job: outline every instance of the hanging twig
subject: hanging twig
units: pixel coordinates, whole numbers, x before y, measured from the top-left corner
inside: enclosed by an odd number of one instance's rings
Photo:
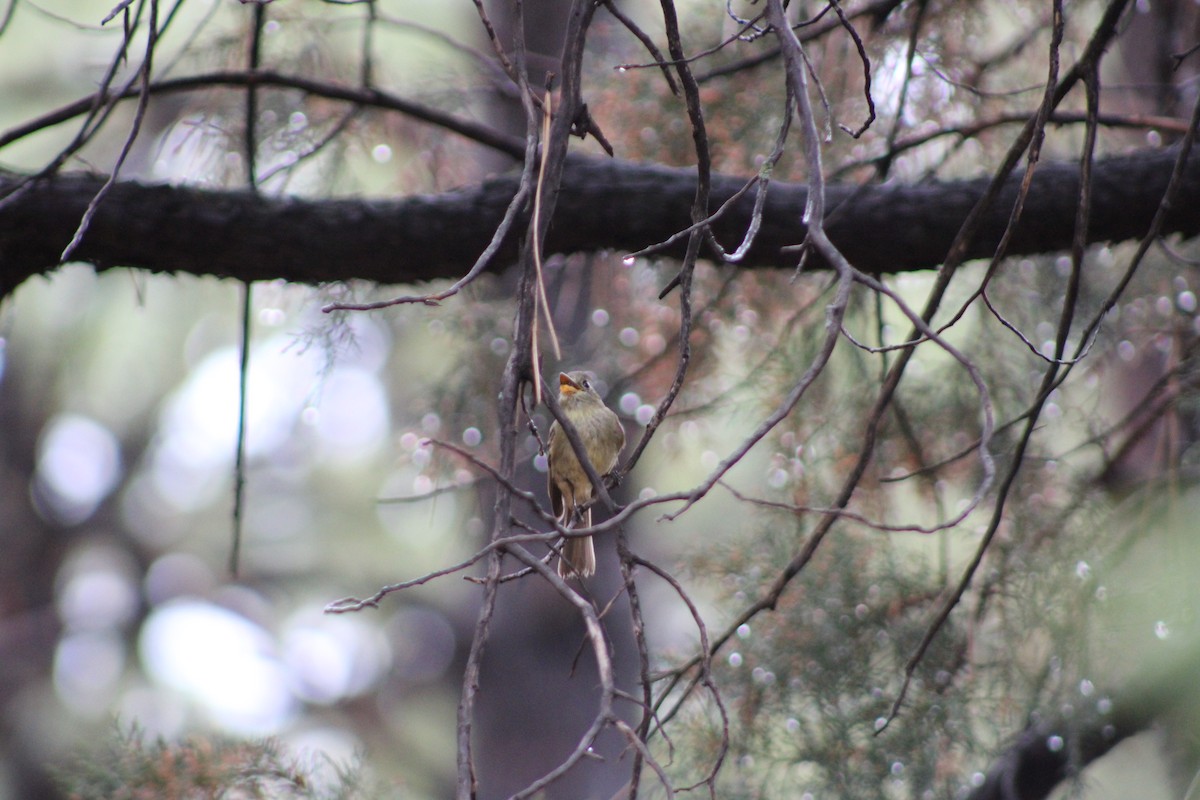
[[[638,39],[646,49],[659,67],[673,95],[679,96],[680,90],[663,55],[651,37],[643,31],[631,18],[627,16],[613,0],[602,0],[603,4],[607,11]],[[618,70],[629,68],[618,66]]]
[[[66,247],[60,257],[60,262],[67,262],[82,240],[101,202],[116,183],[121,169],[141,129],[149,103],[153,58],[157,42],[158,31],[158,0],[148,0],[149,5],[148,34],[142,63],[138,72],[139,88],[138,100],[133,122],[106,181],[90,202],[70,242]]]

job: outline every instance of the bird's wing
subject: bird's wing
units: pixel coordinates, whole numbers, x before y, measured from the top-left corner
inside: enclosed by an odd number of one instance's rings
[[[562,493],[554,479],[553,474],[554,474],[553,467],[548,466],[547,475],[547,480],[548,492],[555,516],[561,519],[563,515],[564,498]]]

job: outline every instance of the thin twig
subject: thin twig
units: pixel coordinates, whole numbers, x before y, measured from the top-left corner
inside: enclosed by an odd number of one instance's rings
[[[653,707],[653,691],[650,678],[650,655],[645,633],[645,621],[641,605],[641,601],[635,578],[635,556],[629,547],[625,531],[621,529],[617,531],[616,544],[624,589],[629,598],[631,625],[638,657],[639,679],[642,695],[638,702],[642,709],[642,717],[637,727],[636,738],[641,742],[647,742],[655,714]],[[631,771],[629,797],[637,797],[644,760],[639,751],[638,756],[634,758]]]
[[[130,152],[144,121],[149,102],[153,57],[157,43],[158,29],[158,0],[148,0],[149,6],[148,34],[144,57],[138,73],[139,81],[138,101],[132,124],[106,181],[91,200],[70,242],[60,256],[60,262],[67,262],[82,240],[102,201],[116,183],[121,169]]]
[[[513,63],[508,56],[487,13],[482,0],[473,0],[476,9],[489,41],[492,45],[503,70],[515,83],[519,82],[520,69]]]
[[[562,357],[560,346],[546,291],[542,263],[542,257],[540,237],[535,235],[532,240],[532,256],[536,273],[537,291],[535,305],[540,306],[548,330],[550,341],[556,360],[561,361]],[[534,193],[532,226],[536,232],[543,228],[542,208],[542,199],[545,189],[547,149],[543,146]],[[544,97],[542,109],[542,143],[548,142],[550,137],[550,124],[553,116],[552,93],[548,84]],[[540,396],[542,388],[535,383],[535,395]],[[536,354],[531,361],[536,365],[539,359]],[[535,370],[535,380],[540,377],[540,370]]]
[[[773,47],[749,57],[715,68],[696,77],[701,84],[710,82],[718,78],[750,70],[777,59],[782,53],[782,47]],[[811,20],[793,27],[800,42],[813,41],[841,27],[841,21],[837,19],[821,19],[825,15],[824,10]],[[847,18],[852,20],[865,16],[877,17],[890,11],[901,4],[901,0],[871,0],[857,6],[846,13]]]
[[[252,327],[253,283],[244,280],[241,313],[241,346],[239,355],[238,415],[235,445],[233,526],[229,565],[230,575],[237,577],[241,552],[245,511],[247,419],[248,390]],[[258,192],[257,157],[258,138],[257,134],[258,92],[252,86],[245,96],[244,125],[244,155],[246,167],[246,181],[250,192]],[[248,53],[248,68],[253,71],[261,66],[261,48],[267,8],[264,4],[254,4]]]
[[[608,12],[632,33],[646,49],[659,67],[673,95],[679,96],[680,90],[663,55],[651,37],[643,31],[631,18],[627,16],[613,0],[602,0],[604,6]]]
[[[794,111],[794,101],[791,93],[786,93],[783,119],[779,127],[774,148],[764,161],[755,179],[757,186],[754,206],[743,240],[733,252],[727,252],[719,245],[710,227],[705,228],[706,238],[710,246],[725,263],[740,263],[749,252],[760,229],[772,171],[784,153]],[[732,197],[720,208],[719,213],[736,198]],[[739,191],[735,197],[741,195],[743,191]]]
[[[742,27],[736,32],[714,45],[690,56],[682,55],[674,56],[670,59],[663,59],[660,53],[655,55],[655,62],[647,64],[626,63],[615,66],[620,71],[647,69],[657,67],[665,69],[670,67],[695,63],[720,51],[736,41],[744,40],[745,31],[756,30],[756,23],[761,19],[760,15],[750,20],[737,20]]]
[[[680,315],[679,356],[673,381],[666,394],[660,402],[627,460],[614,471],[618,479],[636,464],[664,419],[681,390],[691,358],[692,298],[692,277],[703,237],[703,227],[691,231],[680,270],[660,293],[660,300],[675,287],[680,286]],[[660,0],[667,34],[669,51],[676,62],[674,66],[683,88],[697,159],[697,185],[691,212],[693,224],[707,219],[711,179],[711,162],[698,86],[688,64],[684,60],[677,15],[672,0]]]
[[[723,698],[712,674],[711,652],[707,627],[697,606],[688,593],[676,578],[663,568],[641,557],[633,557],[633,563],[650,571],[666,582],[685,605],[692,617],[700,642],[700,652],[703,654],[699,661],[699,672],[697,676],[697,682],[705,687],[717,708],[722,721],[722,729],[720,745],[709,772],[696,786],[707,784],[715,792],[716,778],[723,764],[730,745],[729,716]],[[663,721],[660,721],[659,727],[661,731]]]
[[[871,63],[862,40],[854,26],[847,17],[838,0],[830,0],[830,4],[834,9],[843,28],[847,31],[853,42],[863,70],[863,93],[868,109],[868,114],[862,124],[857,129],[852,129],[842,124],[838,124],[841,129],[855,139],[859,139],[873,123],[876,117],[876,110],[871,91],[872,83]],[[923,14],[927,1],[919,3],[917,15],[919,20]],[[914,40],[919,22],[914,24],[913,36]],[[908,61],[911,68],[911,54]],[[903,99],[899,104],[903,107]]]
[[[266,70],[257,71],[223,70],[157,81],[150,84],[144,91],[129,86],[112,92],[104,84],[98,91],[49,112],[0,134],[0,147],[44,129],[110,104],[143,96],[208,90],[216,86],[248,87],[253,86],[292,89],[314,96],[351,103],[360,106],[395,111],[459,135],[469,140],[516,158],[523,158],[524,144],[520,139],[500,132],[488,126],[435,109],[379,89],[358,87]]]
[[[904,75],[900,86],[896,111],[886,137],[885,156],[876,161],[877,176],[882,180],[887,178],[895,156],[898,152],[895,146],[896,139],[899,134],[907,110],[906,105],[911,83],[914,76],[913,65],[922,23],[928,10],[929,0],[920,0],[917,4],[909,32],[909,36],[906,47]]]

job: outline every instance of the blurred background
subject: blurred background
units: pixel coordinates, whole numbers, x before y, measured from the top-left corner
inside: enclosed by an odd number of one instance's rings
[[[328,616],[325,605],[460,562],[483,545],[495,488],[440,440],[494,463],[498,382],[511,341],[515,275],[490,275],[439,308],[402,306],[375,313],[321,313],[325,304],[405,293],[351,283],[314,287],[262,282],[251,287],[244,535],[237,577],[230,572],[243,286],[228,281],[68,266],[25,282],[0,308],[0,798],[59,797],[52,771],[131,727],[171,742],[198,732],[241,740],[272,737],[331,787],[356,763],[384,797],[441,798],[454,793],[455,712],[481,590],[457,573],[386,597],[375,610]],[[1042,716],[1113,705],[1106,692],[1193,633],[1196,620],[1194,516],[1196,301],[1195,247],[1176,241],[1154,253],[1103,328],[1092,354],[1054,394],[981,585],[922,664],[909,711],[890,738],[870,735],[895,696],[902,666],[979,540],[987,508],[938,536],[885,533],[848,521],[776,612],[743,627],[718,659],[736,743],[725,770],[724,797],[772,797],[785,785],[859,796],[963,797],[1014,733]],[[701,266],[696,277],[695,361],[676,412],[616,497],[625,501],[694,486],[758,424],[814,357],[828,298],[829,277]],[[394,93],[524,134],[516,96],[499,77],[471,4],[391,1],[366,4],[294,3],[268,5],[264,57],[274,69],[352,83],[364,77]],[[573,750],[595,711],[597,677],[577,614],[549,587],[529,578],[503,585],[483,667],[477,733],[481,797],[508,797]],[[1044,80],[1045,10],[1040,4],[917,4],[869,26],[879,113],[910,134],[1031,105],[1035,96],[999,94],[999,88]],[[445,190],[512,166],[503,157],[410,120],[281,91],[261,92],[260,188],[269,195],[384,197]],[[656,299],[678,265],[586,254],[552,257],[545,274],[564,357],[546,369],[590,367],[634,442],[675,374],[679,304]],[[713,630],[760,593],[805,538],[811,518],[747,503],[721,488],[676,523],[644,513],[629,531],[638,552],[679,574]],[[886,431],[859,509],[870,518],[930,525],[962,508],[980,477],[974,459],[951,463],[935,480],[884,481],[921,468],[911,441],[924,442],[927,464],[958,452],[978,435],[978,403],[959,368],[934,350],[916,359],[900,395],[909,420]],[[806,404],[727,476],[735,492],[824,507],[854,454],[882,357],[844,346]],[[99,25],[109,9],[78,1],[13,3],[0,42],[0,128],[6,130],[93,91],[121,43],[121,24]],[[122,173],[124,179],[235,188],[244,185],[239,93],[217,88],[156,98]],[[622,157],[690,164],[690,131],[656,71],[613,69],[649,58],[612,17],[599,13],[591,36],[586,101]],[[1134,10],[1112,61],[1114,110],[1178,117],[1195,91],[1186,69],[1167,78],[1126,55],[1196,23],[1185,2]],[[744,74],[704,85],[718,169],[750,175],[773,143],[781,83]],[[157,77],[243,66],[251,8],[240,4],[187,0],[156,55]],[[1136,740],[1090,780],[1091,797],[1171,797],[1190,777],[1192,716],[1179,729]],[[1045,364],[975,306],[949,335],[978,363],[995,389],[1001,422],[1024,410]],[[1010,260],[992,298],[1039,347],[1051,341],[1068,263],[1053,255]],[[908,180],[980,175],[1009,141],[1003,130],[904,152],[888,176]],[[621,687],[637,694],[637,656],[611,538],[602,538],[590,596],[603,608]],[[689,612],[666,584],[646,581],[641,595],[656,670],[684,661],[699,640]],[[547,798],[613,798],[629,778],[629,753],[611,731]],[[679,715],[670,766],[699,780],[715,753],[715,707],[700,701]],[[837,111],[857,120],[863,110],[845,37],[812,45]],[[525,2],[534,69],[553,69],[566,3]],[[0,149],[3,167],[31,172],[47,164],[76,133],[67,123]],[[1094,313],[1129,262],[1129,245],[1089,250],[1082,310]],[[127,103],[66,167],[109,169],[132,118]],[[894,342],[907,330],[903,316],[862,296],[849,312],[848,328]],[[690,42],[712,44],[738,29],[721,8],[679,2]],[[1168,145],[1174,135],[1154,126],[1105,133],[1103,152]],[[876,140],[830,145],[844,178],[865,177]],[[544,499],[545,465],[534,436],[523,437],[519,483]],[[994,53],[993,94],[951,81]],[[896,291],[918,306],[933,275],[895,277]],[[621,5],[662,41],[656,3]],[[906,57],[908,22],[927,12],[920,59]],[[1076,45],[1102,6],[1083,2],[1071,18]],[[1047,147],[1068,158],[1081,130],[1064,127]],[[776,175],[803,179],[790,152]],[[1005,459],[1014,434],[1002,432],[997,451]],[[905,69],[916,76],[898,105]],[[593,140],[571,146],[599,155]]]

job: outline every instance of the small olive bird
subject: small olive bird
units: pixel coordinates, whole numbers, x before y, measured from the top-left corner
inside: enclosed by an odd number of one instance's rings
[[[589,460],[600,477],[612,471],[625,444],[625,432],[617,414],[605,406],[601,397],[592,385],[587,372],[577,371],[559,375],[559,402],[564,413],[578,432]],[[593,498],[593,488],[566,435],[556,420],[550,428],[548,443],[548,489],[553,509],[563,528],[573,527],[577,517],[586,528],[591,526],[591,509],[579,510]],[[596,561],[592,537],[566,537],[558,567],[558,574],[565,579],[573,574],[585,579],[595,573]]]

